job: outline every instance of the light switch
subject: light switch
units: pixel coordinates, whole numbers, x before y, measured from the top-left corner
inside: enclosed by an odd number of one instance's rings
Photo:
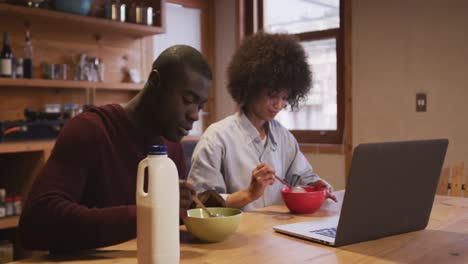
[[[417,93],[416,96],[416,112],[426,112],[427,110],[427,95],[424,93]]]

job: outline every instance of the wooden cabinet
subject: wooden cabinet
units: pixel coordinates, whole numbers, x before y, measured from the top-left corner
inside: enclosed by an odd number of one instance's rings
[[[128,102],[145,84],[122,83],[122,67],[135,68],[140,74],[141,80],[145,80],[149,73],[153,57],[151,36],[164,32],[163,14],[164,0],[145,1],[156,11],[155,25],[151,26],[119,22],[93,16],[105,1],[95,0],[89,16],[81,16],[44,9],[32,8],[15,5],[0,3],[0,32],[8,31],[10,35],[10,45],[16,58],[23,57],[25,30],[30,30],[34,52],[33,59],[34,79],[12,79],[0,78],[0,120],[13,120],[24,119],[23,112],[26,107],[42,110],[44,104],[57,103],[95,104],[118,103]],[[42,167],[49,156],[54,144],[54,140],[32,141],[0,143],[0,186],[24,197],[27,193],[36,174]],[[93,57],[100,57],[105,64],[104,82],[72,81],[72,65],[75,57],[84,53]],[[52,64],[68,64],[68,80],[41,80],[41,63]],[[18,223],[18,217],[0,219],[0,230],[14,228]]]

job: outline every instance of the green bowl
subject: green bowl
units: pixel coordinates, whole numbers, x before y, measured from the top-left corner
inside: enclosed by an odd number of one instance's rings
[[[188,215],[184,220],[185,225],[191,234],[203,241],[210,242],[219,242],[224,240],[235,232],[239,224],[241,218],[242,212],[241,210],[233,208],[226,208],[210,207],[207,209],[211,212],[223,215],[225,217],[211,217],[200,208],[191,209],[187,211]]]

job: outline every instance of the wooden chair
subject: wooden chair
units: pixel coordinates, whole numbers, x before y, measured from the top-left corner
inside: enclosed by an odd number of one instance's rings
[[[464,175],[464,162],[458,162],[451,167],[453,168],[447,167],[442,169],[441,175],[437,189],[437,194],[442,195],[459,196],[463,196],[468,197],[468,189],[467,191],[468,183],[468,175]]]

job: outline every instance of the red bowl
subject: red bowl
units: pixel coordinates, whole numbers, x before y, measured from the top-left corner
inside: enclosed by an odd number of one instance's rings
[[[281,190],[282,196],[284,202],[288,208],[292,213],[301,214],[309,214],[313,213],[319,209],[322,205],[325,199],[326,199],[327,191],[325,188],[321,188],[310,186],[301,186],[307,191],[302,193],[298,192],[291,192],[290,188],[285,188]]]

